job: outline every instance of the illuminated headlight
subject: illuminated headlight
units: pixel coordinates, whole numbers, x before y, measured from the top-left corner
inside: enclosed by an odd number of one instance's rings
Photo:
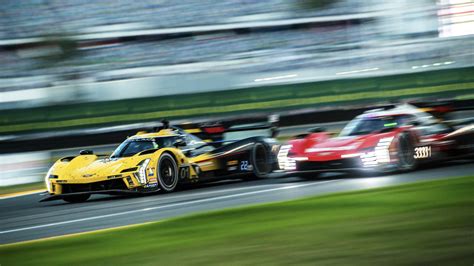
[[[288,156],[288,154],[292,147],[292,145],[282,145],[280,148],[280,149],[277,156],[279,167],[282,170],[288,170],[287,168],[294,165],[294,168],[296,168],[296,164],[294,162],[290,162]]]
[[[364,153],[352,153],[348,154],[345,154],[341,155],[341,157],[342,159],[349,158],[359,157]]]
[[[49,180],[52,175],[52,172],[53,168],[51,167],[47,173],[44,179],[46,187],[48,192],[51,192],[51,185],[50,180]]]
[[[374,151],[369,151],[371,152],[365,152],[360,155],[360,158],[364,167],[374,167],[378,165],[377,159],[376,155]]]
[[[279,168],[283,170],[296,170],[296,161],[305,161],[309,159],[306,157],[288,157],[288,154],[292,147],[292,145],[282,145],[280,149],[277,156],[278,160]]]
[[[142,161],[138,164],[139,167],[138,172],[135,173],[135,176],[141,184],[146,184],[147,182],[147,178],[146,169],[150,161],[150,159],[146,159]]]
[[[389,148],[391,144],[394,137],[386,137],[388,138],[384,138],[380,139],[376,146],[373,148],[368,149],[367,148],[365,152],[360,153],[360,158],[364,167],[374,167],[380,164],[388,163],[392,160],[390,160],[390,155]]]
[[[389,147],[391,144],[394,137],[392,136],[393,137],[389,137],[380,139],[376,147],[375,148],[375,152],[378,164],[379,163],[389,163],[390,161],[390,156]]]

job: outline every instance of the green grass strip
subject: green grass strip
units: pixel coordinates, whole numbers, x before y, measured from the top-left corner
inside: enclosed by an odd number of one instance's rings
[[[87,125],[95,125],[116,122],[135,121],[140,121],[153,119],[179,117],[201,115],[256,110],[261,110],[275,108],[284,108],[315,104],[324,104],[373,99],[400,98],[416,95],[423,95],[461,91],[466,91],[474,89],[474,82],[467,83],[435,86],[427,87],[390,90],[371,91],[334,95],[300,98],[293,98],[267,101],[236,104],[221,106],[211,106],[191,108],[175,110],[148,112],[137,114],[124,114],[96,117],[72,119],[68,120],[19,124],[5,125],[0,128],[0,133],[13,132],[31,130],[51,129]]]
[[[27,192],[27,191],[43,189],[46,191],[45,183],[43,182],[35,182],[37,183],[32,183],[16,185],[0,187],[0,196],[3,196],[7,194],[18,193]]]
[[[208,213],[126,228],[102,231],[39,241],[0,246],[0,263],[5,266],[12,265],[447,265],[471,265],[474,260],[474,243],[473,239],[474,225],[474,176],[437,181],[425,182],[386,188],[333,195]]]

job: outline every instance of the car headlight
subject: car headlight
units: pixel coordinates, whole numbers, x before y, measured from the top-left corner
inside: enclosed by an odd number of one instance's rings
[[[51,184],[49,180],[52,173],[53,168],[51,167],[48,171],[44,179],[47,190],[49,193],[51,190]]]
[[[363,149],[361,153],[360,152],[360,157],[363,167],[374,167],[378,165],[377,157],[375,152],[375,148],[371,147],[373,148],[367,148]]]
[[[292,158],[288,157],[288,153],[289,153],[292,147],[291,143],[290,145],[282,145],[280,148],[277,156],[279,167],[282,170],[295,170],[296,168],[296,162]]]
[[[378,143],[374,150],[377,158],[378,163],[389,163],[390,161],[390,155],[389,148],[394,138],[393,136],[391,137],[389,137],[381,138]]]
[[[394,138],[395,137],[387,137],[380,139],[375,147],[367,148],[362,150],[360,157],[364,167],[372,167],[376,166],[380,164],[388,163],[391,161],[390,156],[389,148]]]
[[[135,173],[135,175],[138,180],[141,184],[146,184],[147,182],[147,178],[146,169],[150,161],[150,159],[146,159],[142,161],[137,165],[139,168],[137,173]]]

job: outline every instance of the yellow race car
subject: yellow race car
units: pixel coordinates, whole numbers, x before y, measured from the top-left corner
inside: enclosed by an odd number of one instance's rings
[[[47,201],[61,199],[72,203],[86,201],[93,194],[108,194],[145,193],[159,191],[170,192],[175,190],[180,183],[206,181],[222,178],[247,176],[264,177],[274,170],[277,164],[276,153],[279,145],[271,138],[256,136],[236,141],[222,141],[218,144],[204,141],[180,128],[166,125],[152,133],[140,132],[122,142],[110,156],[97,155],[88,150],[81,151],[79,155],[61,158],[50,168],[46,176],[45,181],[49,195],[40,201]]]

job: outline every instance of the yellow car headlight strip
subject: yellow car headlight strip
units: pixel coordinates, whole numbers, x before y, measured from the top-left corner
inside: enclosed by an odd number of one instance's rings
[[[141,184],[146,184],[147,182],[147,178],[146,169],[150,161],[150,159],[145,159],[138,164],[139,168],[137,173],[135,173],[135,176]]]

